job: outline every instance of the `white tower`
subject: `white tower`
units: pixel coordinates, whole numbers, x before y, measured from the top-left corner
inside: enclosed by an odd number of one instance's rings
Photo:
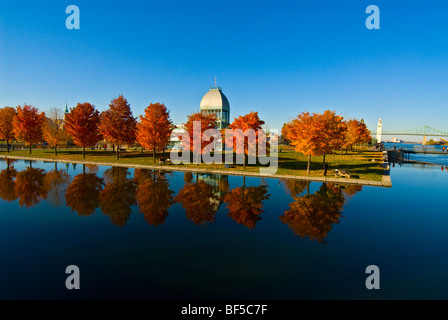
[[[381,143],[382,141],[382,122],[381,117],[378,122],[377,129],[377,143]]]

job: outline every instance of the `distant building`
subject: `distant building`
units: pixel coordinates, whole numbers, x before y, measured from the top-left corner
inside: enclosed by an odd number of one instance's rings
[[[210,88],[208,92],[204,95],[200,103],[200,112],[204,114],[215,114],[217,118],[217,129],[221,129],[229,127],[230,122],[230,106],[229,102],[227,98],[223,93],[221,88],[216,86],[216,79],[215,82],[215,86]]]

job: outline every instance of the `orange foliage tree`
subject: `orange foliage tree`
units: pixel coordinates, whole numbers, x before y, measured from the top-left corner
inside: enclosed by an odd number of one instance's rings
[[[65,144],[70,140],[70,136],[67,132],[64,125],[63,113],[60,109],[52,108],[48,113],[43,129],[43,136],[45,141],[54,148],[55,156],[57,156],[57,148]]]
[[[144,116],[140,116],[140,121],[137,125],[137,141],[142,147],[153,150],[153,160],[155,163],[155,158],[156,150],[163,150],[169,142],[171,133],[173,129],[173,125],[168,111],[164,104],[156,103],[152,103],[146,107]]]
[[[158,226],[163,224],[168,216],[168,208],[174,203],[173,198],[173,191],[170,190],[168,181],[163,172],[157,171],[150,172],[149,170],[135,169],[134,181],[137,181],[136,200],[140,210],[144,215],[146,221],[151,225]]]
[[[347,132],[347,125],[342,116],[336,114],[334,111],[326,110],[323,114],[319,116],[324,130],[321,131],[321,138],[323,153],[323,163],[325,163],[325,155],[330,153],[334,153],[335,150],[339,150],[344,145],[346,132]]]
[[[323,147],[323,143],[320,139],[321,131],[324,130],[323,125],[319,120],[320,120],[319,114],[315,113],[311,114],[308,112],[303,112],[295,119],[290,122],[287,127],[286,134],[287,134],[286,138],[290,140],[296,151],[302,153],[308,157],[307,173],[310,173],[311,156],[322,156],[324,152]]]
[[[306,195],[295,198],[295,201],[290,204],[290,209],[285,212],[279,219],[290,227],[295,234],[303,238],[307,237],[311,240],[316,240],[321,243],[325,243],[324,240],[331,230],[334,223],[338,223],[341,216],[342,210],[344,203],[344,198],[341,191],[332,184],[326,184],[324,183],[316,193],[312,195]]]
[[[18,114],[17,113],[15,109],[11,107],[3,107],[5,108],[0,108],[0,140],[2,140],[6,141],[7,145],[7,152],[9,152],[10,148],[10,144],[15,138],[13,128],[14,130],[13,121],[14,117]]]
[[[215,129],[217,125],[217,119],[215,114],[205,114],[198,112],[199,113],[194,113],[188,116],[188,119],[185,125],[185,129],[189,135],[189,141],[182,141],[182,146],[187,150],[193,152],[197,165],[199,162],[199,155],[203,153],[204,149],[210,142],[204,141],[200,138],[200,144],[194,148],[193,140],[195,135],[203,137],[205,131],[211,129]],[[194,124],[195,120],[200,122],[200,126],[194,128]]]
[[[335,111],[326,110],[323,114],[304,112],[298,115],[298,117],[285,125],[282,132],[295,148],[296,151],[302,153],[308,157],[307,173],[310,174],[311,157],[325,155],[341,147],[344,143],[345,135],[347,128],[342,116],[336,115]]]
[[[216,205],[219,201],[218,197],[214,193],[214,187],[201,180],[194,183],[186,183],[184,186],[175,197],[175,201],[181,204],[186,211],[186,217],[196,224],[203,224],[207,222],[213,222],[215,218],[216,209]]]
[[[29,145],[31,155],[32,145],[41,142],[43,139],[43,127],[45,116],[44,112],[40,113],[38,109],[29,105],[25,104],[23,107],[19,106],[17,108],[17,113],[13,120],[13,130],[15,137],[17,140],[25,143],[25,145]]]
[[[121,95],[117,98],[112,100],[109,105],[109,109],[101,113],[100,116],[99,130],[105,139],[117,146],[117,152],[116,150],[117,159],[119,159],[119,153],[120,145],[134,143],[136,138],[136,120],[133,116],[128,101]]]
[[[249,132],[246,130],[253,130],[254,135],[247,137],[236,132],[230,140],[227,136],[225,139],[226,145],[229,143],[233,146],[233,150],[238,154],[243,154],[243,165],[246,169],[246,155],[256,156],[256,153],[258,146],[259,141],[261,137],[259,133],[262,131],[262,126],[265,122],[258,117],[258,112],[251,112],[248,114],[235,118],[232,124],[230,124],[229,128],[235,130],[241,129],[242,133]]]
[[[343,146],[341,146],[347,150],[348,148],[352,148],[354,144],[365,143],[369,142],[371,140],[371,136],[370,132],[365,124],[363,120],[360,121],[356,119],[352,119],[347,122],[347,129]]]
[[[77,175],[76,175],[71,183],[67,188],[65,194],[66,205],[72,209],[71,212],[76,211],[78,215],[85,216],[92,214],[99,205],[99,195],[103,187],[103,179],[92,173],[82,173]]]
[[[227,203],[227,207],[229,211],[228,216],[230,217],[238,223],[243,225],[251,229],[255,228],[256,223],[261,220],[260,216],[263,211],[263,200],[268,199],[270,197],[267,193],[267,186],[263,185],[256,187],[236,187],[224,196],[224,202]]]
[[[135,184],[133,180],[127,177],[129,175],[128,168],[118,167],[112,167],[104,173],[106,184],[100,195],[100,208],[104,214],[110,217],[111,222],[119,226],[124,226],[129,218],[132,208],[136,201],[135,198]]]
[[[85,159],[85,148],[93,146],[102,138],[98,128],[100,119],[98,110],[96,110],[94,106],[87,102],[83,103],[78,103],[76,107],[70,110],[65,119],[65,126],[67,133],[71,135],[75,144],[83,148],[83,156]]]

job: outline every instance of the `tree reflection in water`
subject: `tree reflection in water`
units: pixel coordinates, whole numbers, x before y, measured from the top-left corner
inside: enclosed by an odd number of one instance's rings
[[[6,159],[7,163],[7,169],[5,169],[0,172],[0,199],[2,199],[9,202],[15,200],[19,197],[16,193],[15,186],[15,178],[17,174],[17,170],[13,167],[11,165],[12,161],[9,161],[9,159]]]
[[[68,184],[70,183],[71,179],[70,175],[64,170],[57,170],[57,163],[55,163],[55,169],[50,171],[45,174],[44,181],[44,188],[47,195],[46,199],[52,206],[59,207],[63,205],[64,193],[66,189]]]
[[[92,173],[82,173],[75,176],[71,184],[67,188],[65,194],[66,205],[72,209],[72,212],[75,211],[79,214],[77,215],[86,216],[92,214],[99,205],[99,196],[102,189],[104,183],[102,178],[99,178],[96,174]]]
[[[270,196],[267,192],[267,185],[261,185],[257,187],[245,187],[245,179],[242,187],[237,187],[233,189],[225,195],[224,200],[229,211],[228,216],[238,223],[251,229],[255,228],[256,223],[262,218],[260,216],[263,211],[263,200],[269,199]]]
[[[158,226],[163,224],[168,216],[168,208],[174,203],[173,198],[173,191],[170,190],[168,180],[166,177],[166,173],[159,171],[153,171],[142,169],[135,169],[134,182],[137,183],[136,200],[141,213],[143,213],[146,221],[151,225]]]
[[[215,213],[219,206],[219,196],[215,194],[213,186],[201,180],[192,183],[192,176],[186,174],[184,178],[187,182],[175,197],[174,200],[182,205],[186,212],[187,218],[197,224],[203,224],[209,222],[213,222],[215,218]]]
[[[25,206],[28,208],[38,204],[41,200],[46,198],[46,191],[44,187],[45,170],[37,168],[32,168],[31,166],[17,173],[15,181],[15,192],[19,200],[19,204],[21,207]]]
[[[132,208],[136,201],[135,198],[135,193],[136,187],[134,181],[126,176],[129,176],[128,168],[120,167],[113,167],[105,171],[104,175],[104,179],[106,182],[104,189],[100,192],[99,199],[99,204],[100,208],[104,214],[110,216],[111,222],[119,226],[124,226],[129,218]]]
[[[311,195],[307,194],[300,197],[294,197],[295,201],[288,205],[291,207],[279,219],[288,226],[294,233],[302,238],[308,237],[311,240],[315,240],[321,243],[325,243],[325,239],[331,230],[334,223],[338,223],[341,215],[345,199],[341,190],[331,183],[323,183],[318,191]]]

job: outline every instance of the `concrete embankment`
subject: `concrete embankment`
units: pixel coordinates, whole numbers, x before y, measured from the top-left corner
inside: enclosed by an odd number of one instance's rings
[[[292,179],[312,181],[363,185],[369,186],[390,187],[392,186],[389,174],[388,166],[385,170],[385,174],[382,179],[382,181],[378,181],[354,179],[344,178],[322,177],[298,176],[292,175],[270,174],[263,174],[255,172],[222,170],[213,169],[193,168],[171,165],[144,165],[121,163],[93,162],[95,161],[68,160],[58,159],[47,159],[35,157],[27,157],[4,155],[0,155],[0,158],[7,159],[38,161],[53,163],[55,162],[62,163],[72,163],[88,165],[106,166],[125,167],[129,168],[148,169],[171,171],[194,172],[208,174],[214,174],[246,176],[280,179]]]

